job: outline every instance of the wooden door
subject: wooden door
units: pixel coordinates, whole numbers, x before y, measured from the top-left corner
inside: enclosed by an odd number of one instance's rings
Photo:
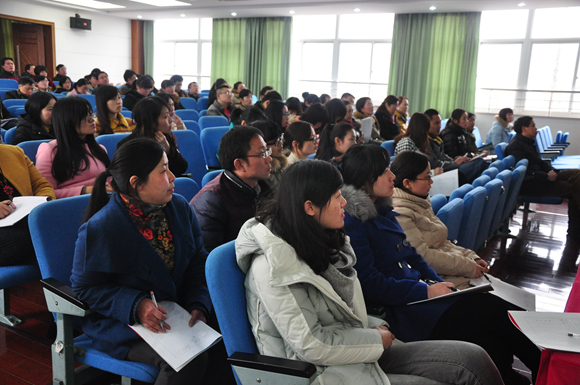
[[[43,26],[38,24],[28,24],[12,23],[13,34],[13,38],[15,54],[14,58],[17,66],[18,66],[16,72],[20,74],[24,72],[25,65],[30,63],[36,65],[45,65],[44,38],[44,33]],[[20,52],[20,61],[18,64],[17,53]]]

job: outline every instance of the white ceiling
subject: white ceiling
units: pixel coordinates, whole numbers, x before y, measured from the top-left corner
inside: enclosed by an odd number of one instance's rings
[[[359,8],[361,13],[416,13],[431,12],[428,7],[437,6],[436,12],[458,12],[513,9],[518,9],[518,3],[523,2],[527,5],[521,8],[541,8],[568,7],[580,5],[579,0],[434,0],[430,1],[420,0],[385,0],[381,1],[369,0],[287,0],[283,1],[275,0],[178,0],[192,5],[173,7],[158,7],[127,0],[101,0],[106,2],[127,7],[117,9],[101,10],[60,3],[53,0],[27,0],[32,2],[36,1],[77,12],[83,17],[82,11],[88,11],[102,13],[129,19],[136,19],[139,14],[143,20],[151,20],[179,18],[182,13],[187,18],[203,17],[222,18],[232,18],[231,13],[235,12],[238,18],[251,17],[284,16],[291,16],[290,11],[294,11],[296,15],[329,14],[346,14],[355,13],[354,8]]]

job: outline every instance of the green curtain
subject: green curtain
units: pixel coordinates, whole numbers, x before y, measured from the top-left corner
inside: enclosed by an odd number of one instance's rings
[[[275,18],[219,19],[213,19],[212,56],[212,80],[219,78],[224,78],[232,85],[237,81],[243,81],[250,90],[256,95],[265,84],[273,87],[285,98],[288,92],[290,43],[292,19],[288,17],[277,17]]]
[[[149,74],[153,76],[154,72],[154,21],[147,20],[143,22],[143,34],[144,70],[144,74]]]
[[[410,112],[421,112],[429,108],[436,108],[443,117],[448,117],[454,108],[463,108],[473,112],[475,101],[475,88],[481,12],[470,13],[424,14],[396,14],[395,21],[389,81],[389,94],[408,96],[410,103]]]
[[[7,19],[0,19],[0,57],[15,57],[14,47],[13,42],[12,21]]]

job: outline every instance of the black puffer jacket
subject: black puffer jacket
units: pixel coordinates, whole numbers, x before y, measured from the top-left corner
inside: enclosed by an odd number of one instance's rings
[[[141,100],[145,98],[146,97],[142,95],[135,90],[132,90],[126,94],[124,99],[123,100],[123,106],[131,111],[132,111],[135,105]]]
[[[53,127],[52,126],[48,132],[44,129],[33,122],[28,113],[19,116],[17,123],[17,128],[13,139],[12,144],[15,145],[22,142],[34,140],[56,139]]]
[[[392,140],[399,135],[399,129],[395,122],[394,123],[392,117],[385,108],[384,108],[382,104],[376,112],[375,115],[380,127],[380,135],[383,139],[388,140]]]
[[[458,156],[462,156],[469,153],[467,143],[466,133],[465,129],[458,125],[452,122],[449,122],[445,129],[441,133],[440,135],[443,140],[444,146],[444,151],[449,157],[454,158]]]
[[[534,139],[525,137],[521,134],[517,134],[510,142],[504,152],[505,156],[513,155],[516,163],[525,158],[529,163],[526,172],[526,179],[531,181],[532,180],[539,182],[548,182],[548,173],[553,170],[557,172],[552,166],[542,159],[536,148]]]

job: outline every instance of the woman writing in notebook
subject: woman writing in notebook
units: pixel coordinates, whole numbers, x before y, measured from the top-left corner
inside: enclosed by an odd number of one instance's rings
[[[156,334],[172,327],[162,320],[166,320],[164,307],[156,307],[150,296],[152,290],[158,301],[174,301],[191,313],[189,327],[197,321],[205,322],[212,306],[205,279],[205,251],[198,222],[187,201],[179,195],[173,195],[175,177],[168,168],[167,156],[162,145],[150,139],[138,138],[125,144],[117,150],[108,169],[97,177],[92,194],[86,221],[80,228],[75,253],[71,279],[73,290],[80,300],[87,302],[95,312],[82,320],[83,331],[93,342],[96,349],[103,351],[115,358],[146,363],[161,368],[156,384],[200,384],[208,361],[206,353],[201,354],[178,372],[174,371],[159,355],[128,326],[139,322]],[[109,175],[114,192],[109,198],[105,185]]]

